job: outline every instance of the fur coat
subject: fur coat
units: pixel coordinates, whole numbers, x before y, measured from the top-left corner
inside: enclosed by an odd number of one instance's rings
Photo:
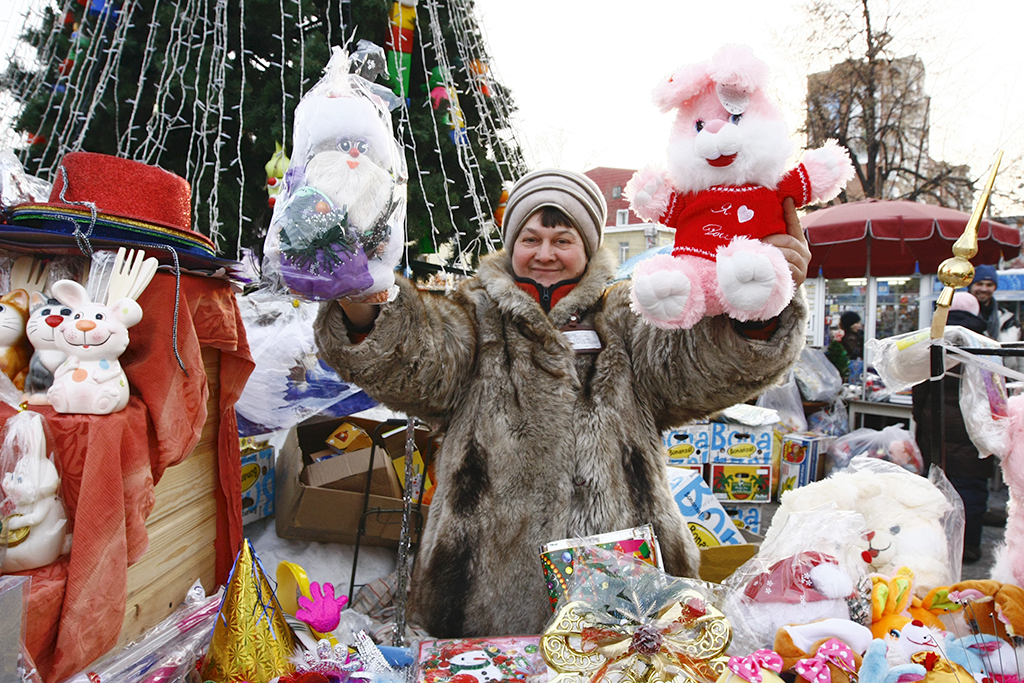
[[[628,283],[605,287],[617,267],[610,252],[601,249],[592,259],[581,281],[546,314],[538,303],[515,284],[510,257],[504,250],[483,258],[478,273],[448,297],[419,292],[404,279],[397,300],[382,307],[372,331],[360,344],[350,342],[338,303],[323,302],[315,326],[320,355],[341,375],[389,407],[422,418],[445,432],[436,467],[437,483],[412,580],[411,617],[437,638],[541,633],[551,616],[538,548],[546,542],[653,523],[668,574],[696,578],[700,554],[668,487],[662,431],[756,396],[796,360],[803,344],[807,310],[801,293],[781,315],[778,329],[768,342],[742,338],[726,316],[705,319],[690,330],[667,331],[647,324],[630,309]],[[604,347],[599,354],[576,354],[560,330],[574,314],[597,331]]]

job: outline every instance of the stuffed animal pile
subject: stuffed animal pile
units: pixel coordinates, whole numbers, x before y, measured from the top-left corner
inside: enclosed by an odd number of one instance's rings
[[[798,167],[785,170],[792,149],[780,108],[767,94],[768,68],[745,46],[725,46],[710,61],[681,67],[654,90],[654,101],[663,112],[677,111],[667,150],[667,172],[650,167],[636,173],[624,190],[634,212],[642,219],[661,223],[676,230],[672,256],[658,255],[639,264],[633,275],[633,306],[649,323],[668,329],[689,328],[705,316],[724,313],[740,321],[769,319],[782,311],[794,294],[794,284],[785,258],[779,250],[759,240],[769,235],[786,232],[782,203],[791,196],[797,207],[834,198],[854,175],[848,152],[831,140],[819,149],[807,151]]]

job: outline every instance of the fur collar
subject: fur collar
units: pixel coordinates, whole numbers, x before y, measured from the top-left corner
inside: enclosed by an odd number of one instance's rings
[[[483,289],[503,314],[523,319],[536,326],[546,320],[558,329],[566,324],[573,313],[589,310],[600,298],[615,272],[614,258],[610,251],[601,248],[590,260],[586,271],[577,285],[551,309],[550,314],[546,315],[540,305],[528,294],[518,287],[515,279],[510,255],[504,249],[482,258],[476,277],[470,285],[470,289]]]

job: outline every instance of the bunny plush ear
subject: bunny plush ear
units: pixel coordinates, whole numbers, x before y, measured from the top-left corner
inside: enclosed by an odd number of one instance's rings
[[[681,67],[654,89],[653,96],[653,101],[663,114],[679,106],[699,94],[713,84],[709,75],[710,62],[706,61]]]
[[[127,329],[140,322],[143,316],[143,312],[141,306],[133,299],[125,297],[108,307],[111,311],[114,317],[122,323]]]
[[[751,48],[745,45],[726,45],[719,50],[712,59],[708,72],[710,78],[716,85],[728,86],[749,94],[755,91],[764,89],[767,85],[769,77],[769,69],[763,61],[755,57]]]
[[[83,307],[90,302],[88,294],[85,288],[77,282],[73,280],[61,280],[51,285],[51,294],[61,303],[76,309]]]

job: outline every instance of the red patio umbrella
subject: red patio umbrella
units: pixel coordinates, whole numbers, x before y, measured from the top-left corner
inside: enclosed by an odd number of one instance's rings
[[[809,213],[802,220],[809,242],[812,256],[808,276],[816,276],[820,269],[826,278],[846,278],[872,276],[897,276],[914,274],[917,263],[922,274],[934,273],[941,262],[952,256],[952,245],[962,234],[971,215],[953,209],[905,200],[881,200],[870,199],[828,207]],[[971,260],[974,265],[998,263],[1001,254],[1006,260],[1020,253],[1021,235],[1016,228],[990,220],[983,220],[979,227],[979,254]]]

